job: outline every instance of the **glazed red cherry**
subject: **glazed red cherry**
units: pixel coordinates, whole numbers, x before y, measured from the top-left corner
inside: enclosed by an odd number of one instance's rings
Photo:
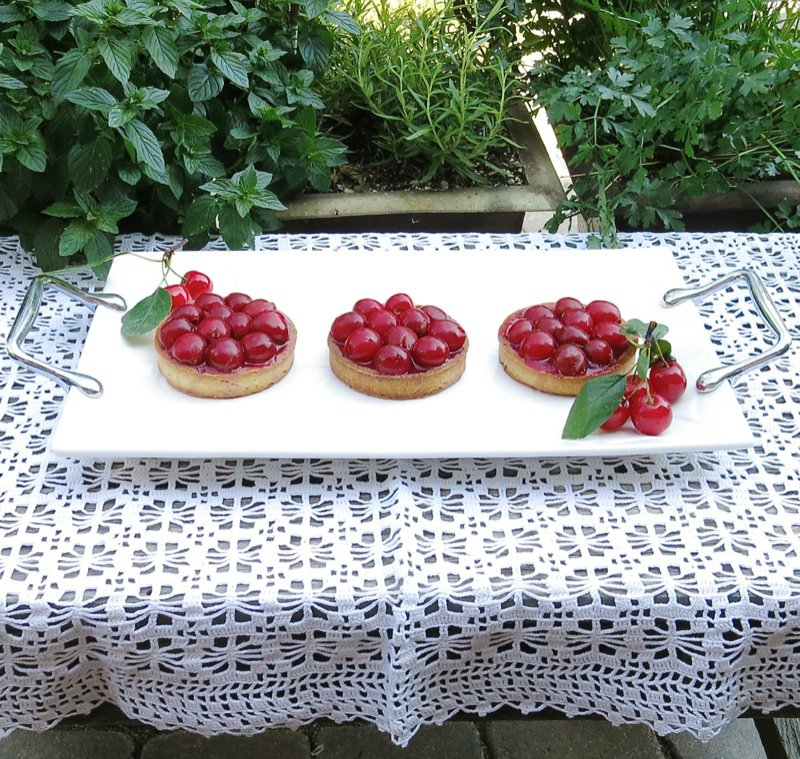
[[[672,404],[676,402],[685,392],[687,385],[687,380],[685,372],[677,361],[672,359],[667,361],[659,361],[651,366],[648,379],[652,392],[656,393]]]
[[[258,365],[267,363],[276,355],[277,349],[273,341],[265,334],[261,332],[251,332],[242,337],[240,342],[244,350],[245,358],[245,363]]]
[[[561,318],[566,311],[579,309],[583,309],[583,305],[581,301],[571,297],[563,297],[558,299],[554,305],[553,310],[554,313],[557,318]]]
[[[621,323],[621,315],[619,310],[616,305],[608,301],[602,300],[595,300],[586,305],[585,309],[595,323],[606,322]]]
[[[396,325],[388,330],[383,336],[384,344],[400,346],[407,351],[411,350],[418,339],[418,335],[411,328],[400,325]]]
[[[433,368],[441,365],[449,358],[450,352],[446,342],[440,338],[427,335],[418,339],[412,350],[412,356],[415,362],[420,366],[424,368]]]
[[[441,309],[436,306],[430,305],[422,306],[422,310],[428,315],[431,320],[438,319],[447,319],[448,315]]]
[[[414,304],[412,298],[408,295],[404,293],[396,293],[388,298],[385,304],[385,309],[398,315],[400,312],[412,307]]]
[[[209,308],[205,310],[205,316],[219,318],[226,321],[233,315],[234,311],[224,303],[219,304],[214,304]]]
[[[614,411],[608,419],[604,423],[600,425],[602,430],[609,431],[615,431],[623,427],[630,417],[630,410],[627,402],[623,401]]]
[[[253,299],[251,302],[244,305],[241,310],[253,317],[254,317],[266,311],[275,311],[275,304],[270,301],[263,299]]]
[[[506,332],[506,337],[514,348],[518,348],[522,342],[533,330],[533,325],[531,321],[525,318],[521,318],[511,323]]]
[[[590,362],[598,367],[606,366],[612,363],[614,359],[614,352],[610,345],[604,340],[597,338],[592,338],[583,346],[584,350]]]
[[[344,344],[342,350],[344,355],[351,360],[358,363],[370,363],[382,345],[382,341],[379,334],[366,326],[355,330],[349,335]]]
[[[671,404],[657,393],[651,393],[650,398],[645,390],[641,389],[635,393],[629,402],[630,408],[630,418],[635,428],[643,434],[653,436],[661,434],[670,426],[672,419]]]
[[[251,331],[252,319],[249,315],[243,312],[235,312],[226,320],[230,329],[231,335],[233,337],[240,340]]]
[[[553,368],[560,374],[564,376],[578,376],[584,374],[588,368],[588,360],[583,350],[578,346],[574,344],[565,344],[559,346],[554,352],[550,360]]]
[[[366,317],[372,311],[378,309],[383,309],[383,305],[377,300],[370,298],[363,298],[356,302],[353,308],[354,311],[361,314]]]
[[[280,312],[273,310],[265,310],[253,317],[251,328],[254,331],[265,332],[276,344],[281,345],[287,342],[289,338],[288,324],[283,316]]]
[[[340,344],[344,342],[355,329],[362,327],[366,325],[366,319],[362,314],[352,311],[340,315],[334,319],[330,331],[332,338]]]
[[[450,319],[432,320],[428,330],[428,335],[440,338],[446,343],[450,352],[453,353],[462,349],[466,341],[466,334],[463,328],[456,322]]]
[[[240,292],[234,292],[227,295],[224,300],[227,306],[235,312],[239,312],[252,301],[251,296]]]
[[[240,342],[234,338],[229,337],[218,340],[207,349],[206,362],[215,369],[225,372],[230,372],[239,368],[243,365],[245,358],[245,351]]]
[[[534,324],[541,318],[554,318],[554,313],[552,309],[546,305],[540,304],[532,306],[525,310],[524,314],[524,318],[530,321]]]
[[[207,343],[201,336],[194,333],[185,333],[177,338],[172,346],[171,352],[174,359],[179,363],[192,366],[199,366],[204,362],[206,357]]]
[[[397,320],[395,314],[381,307],[380,309],[373,309],[367,315],[367,326],[374,330],[383,337],[387,330],[397,324]]]
[[[186,273],[182,279],[182,283],[190,294],[192,299],[197,298],[201,293],[210,292],[213,288],[213,283],[209,276],[204,273],[194,270]]]
[[[203,319],[196,327],[196,333],[209,343],[212,343],[220,339],[229,337],[231,333],[230,327],[228,326],[227,322],[218,318],[213,317]]]
[[[592,336],[606,341],[612,348],[617,357],[626,350],[630,344],[626,336],[622,333],[620,324],[608,321],[596,323],[592,330]]]
[[[431,319],[425,311],[416,307],[412,307],[400,313],[398,319],[398,323],[413,330],[419,336],[425,335],[429,327]]]
[[[158,335],[161,346],[165,349],[171,348],[177,338],[181,335],[186,333],[193,332],[194,328],[191,322],[186,319],[180,318],[172,318],[167,321],[159,328]]]
[[[391,375],[400,375],[409,371],[412,365],[411,357],[408,351],[401,347],[396,345],[386,344],[381,347],[374,356],[373,363],[373,367],[382,374]]]
[[[564,325],[554,333],[554,337],[559,345],[567,344],[584,345],[588,342],[590,338],[588,333],[577,327]]]
[[[204,314],[203,310],[199,308],[196,304],[188,303],[173,310],[170,315],[170,318],[183,318],[195,325],[197,323],[203,318]]]
[[[564,325],[578,328],[587,333],[591,332],[593,324],[593,320],[589,313],[582,309],[572,309],[564,312],[561,317],[561,320]]]
[[[545,317],[540,318],[534,322],[534,329],[537,330],[542,331],[555,336],[556,334],[563,326],[562,322],[558,319],[554,317],[549,317],[545,316]]]
[[[174,284],[166,287],[171,299],[171,309],[177,309],[189,303],[192,298],[189,292],[185,286],[181,284]]]
[[[194,300],[195,305],[204,310],[204,311],[216,305],[225,305],[223,297],[217,293],[209,292],[203,292],[197,296]]]
[[[538,361],[547,359],[552,355],[557,346],[555,339],[551,334],[541,331],[535,330],[525,337],[519,347],[519,355],[526,360],[534,360]]]

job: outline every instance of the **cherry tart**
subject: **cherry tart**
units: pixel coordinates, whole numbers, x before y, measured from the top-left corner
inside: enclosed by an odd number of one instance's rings
[[[634,366],[636,351],[621,330],[622,320],[618,307],[609,301],[595,300],[585,305],[575,298],[565,297],[553,302],[538,304],[514,311],[502,323],[498,332],[500,361],[508,374],[516,380],[533,388],[556,395],[575,396],[588,380],[606,374],[628,374]]]
[[[294,324],[269,301],[237,292],[224,296],[206,290],[184,304],[174,299],[172,311],[156,330],[154,341],[160,371],[172,387],[193,396],[208,398],[234,398],[262,391],[281,380],[292,366],[297,333]]]
[[[464,372],[469,339],[461,325],[436,306],[417,306],[406,293],[396,293],[383,303],[370,298],[358,299],[352,310],[338,316],[332,323],[328,337],[329,358],[333,373],[348,386],[364,394],[387,399],[412,399],[432,395],[454,384]]]

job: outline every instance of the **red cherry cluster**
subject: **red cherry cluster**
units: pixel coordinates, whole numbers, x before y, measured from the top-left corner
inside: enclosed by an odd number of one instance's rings
[[[687,380],[684,370],[676,360],[659,358],[650,367],[646,379],[642,379],[636,374],[629,375],[626,379],[626,388],[621,402],[601,428],[607,431],[613,431],[622,428],[629,419],[638,432],[648,435],[659,435],[669,427],[672,421],[672,406],[686,392]]]
[[[370,367],[382,374],[397,375],[423,371],[440,366],[465,346],[466,334],[462,327],[436,306],[416,306],[410,296],[404,293],[395,293],[383,303],[368,297],[357,301],[352,310],[337,316],[330,329],[330,336],[341,349],[344,356],[356,363]]]
[[[201,272],[191,271],[184,276],[180,284],[166,287],[172,299],[172,310],[157,332],[160,345],[179,363],[189,366],[208,368],[223,372],[231,372],[244,366],[262,366],[270,362],[289,339],[289,328],[286,320],[272,302],[262,299],[254,299],[243,293],[234,292],[224,297],[211,291],[214,287],[209,277]]]
[[[527,363],[542,371],[550,371],[566,376],[580,376],[592,373],[592,369],[602,369],[610,365],[629,348],[630,343],[621,330],[622,321],[619,309],[612,302],[598,299],[585,305],[575,298],[564,297],[552,304],[537,304],[526,309],[510,322],[505,332],[505,336],[511,345]]]

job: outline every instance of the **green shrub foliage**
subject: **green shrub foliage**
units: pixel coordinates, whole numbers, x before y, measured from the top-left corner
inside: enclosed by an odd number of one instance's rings
[[[133,231],[182,233],[194,247],[219,232],[231,248],[252,246],[254,235],[277,226],[274,211],[283,208],[282,202],[310,186],[319,191],[329,187],[331,167],[341,162],[344,145],[320,133],[317,123],[322,104],[314,80],[325,68],[339,28],[356,31],[351,17],[328,6],[328,0],[269,0],[248,4],[210,0],[95,0],[76,4],[59,0],[14,0],[0,7],[0,227],[17,231],[26,247],[34,248],[41,268],[57,268],[70,258],[96,265],[108,258],[121,223]]]

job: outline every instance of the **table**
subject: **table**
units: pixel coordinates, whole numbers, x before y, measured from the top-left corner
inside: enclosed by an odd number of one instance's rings
[[[109,700],[133,717],[157,727],[246,734],[274,726],[298,726],[320,718],[368,720],[404,745],[424,723],[440,723],[456,713],[486,714],[507,705],[528,714],[552,706],[570,716],[596,713],[615,723],[642,723],[663,734],[682,730],[707,740],[748,707],[767,711],[800,701],[800,501],[798,493],[798,356],[795,351],[737,381],[736,392],[757,440],[754,450],[615,459],[267,460],[79,460],[51,455],[47,446],[65,395],[60,387],[1,356],[0,447],[0,735],[18,727],[40,729]],[[754,267],[796,336],[798,324],[800,235],[669,234],[626,236],[626,246],[670,245],[690,285],[731,268]],[[355,249],[450,247],[583,247],[584,235],[277,236],[259,238],[263,249],[338,246]],[[58,296],[43,305],[35,339],[39,352],[74,366],[91,316],[84,307]],[[702,302],[702,315],[721,356],[735,359],[751,348],[740,326],[757,320],[744,293],[733,290]],[[34,269],[14,238],[0,239],[3,296],[0,327],[6,335]],[[164,249],[173,240],[132,235],[119,240],[121,249]]]

